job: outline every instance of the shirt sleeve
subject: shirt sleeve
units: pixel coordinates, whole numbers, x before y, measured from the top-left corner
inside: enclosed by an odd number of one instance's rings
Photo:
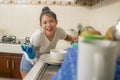
[[[38,31],[34,32],[32,36],[31,35],[30,44],[31,42],[34,46],[39,47],[40,43],[40,38],[41,30],[36,30]]]
[[[60,39],[64,39],[63,40],[67,37],[67,33],[61,28],[58,28],[58,32],[60,36]]]

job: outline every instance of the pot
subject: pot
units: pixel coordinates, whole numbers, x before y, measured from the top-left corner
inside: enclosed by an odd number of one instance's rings
[[[16,36],[7,36],[9,37],[5,36],[2,36],[2,42],[13,42],[14,41],[15,43],[16,39]]]

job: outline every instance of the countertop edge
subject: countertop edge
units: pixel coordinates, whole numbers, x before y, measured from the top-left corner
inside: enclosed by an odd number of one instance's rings
[[[23,52],[20,45],[16,44],[6,44],[0,43],[0,52],[7,53],[15,53],[22,54]]]
[[[39,75],[40,71],[43,71],[41,69],[44,67],[45,63],[45,62],[39,59],[37,62],[30,71],[29,73],[28,71],[28,73],[23,80],[37,80],[37,79]]]

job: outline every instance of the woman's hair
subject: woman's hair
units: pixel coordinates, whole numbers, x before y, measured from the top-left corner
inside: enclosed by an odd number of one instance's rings
[[[43,15],[52,16],[57,22],[57,18],[55,13],[48,8],[50,7],[45,6],[44,8],[43,6],[42,12],[40,16],[40,23],[43,16]]]

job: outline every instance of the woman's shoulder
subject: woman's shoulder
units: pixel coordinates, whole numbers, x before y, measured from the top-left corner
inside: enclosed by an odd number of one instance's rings
[[[60,36],[61,33],[61,35],[66,34],[65,30],[63,28],[59,27],[57,27],[56,34],[57,32]]]
[[[41,29],[37,29],[34,33],[41,33],[43,31]]]
[[[64,31],[61,27],[57,27],[56,30],[59,31]]]

